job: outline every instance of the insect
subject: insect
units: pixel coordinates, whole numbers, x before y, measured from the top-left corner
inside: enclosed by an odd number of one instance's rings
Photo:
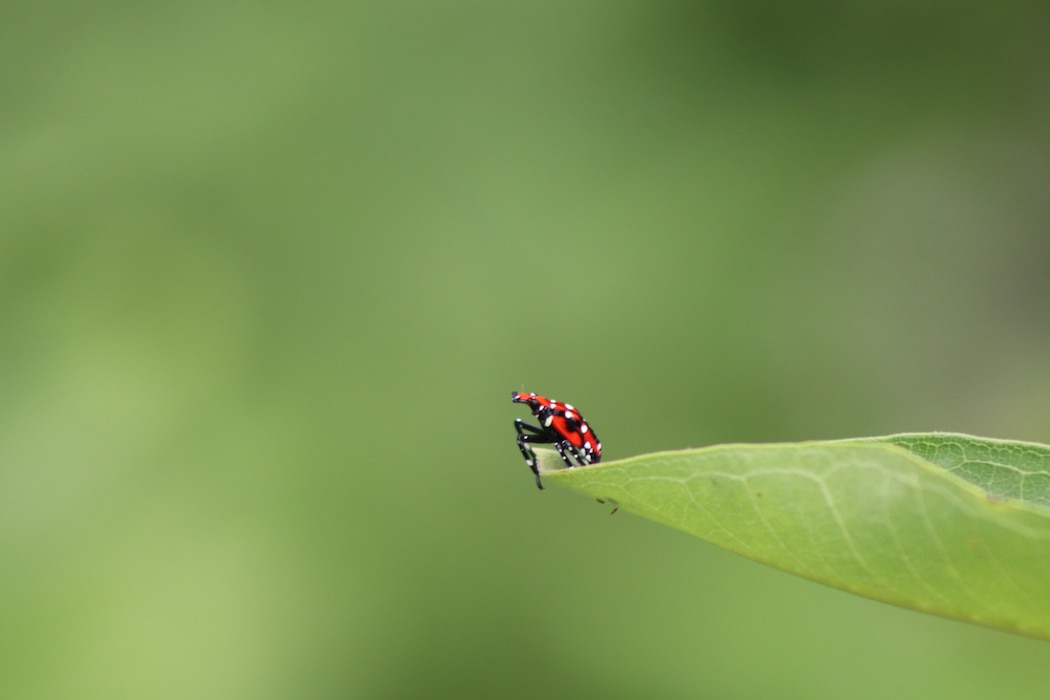
[[[578,411],[571,405],[531,393],[512,392],[512,402],[527,404],[532,412],[539,420],[540,426],[529,424],[519,418],[515,420],[515,428],[518,434],[517,444],[527,464],[535,475],[537,487],[543,490],[537,459],[530,444],[553,444],[568,468],[598,463],[601,458],[602,446],[596,435]],[[577,463],[573,463],[570,455]]]

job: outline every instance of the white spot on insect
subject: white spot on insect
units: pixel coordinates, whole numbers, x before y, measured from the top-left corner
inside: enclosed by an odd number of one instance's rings
[[[572,405],[568,404],[565,404],[565,408],[569,411],[574,411],[575,409]]]
[[[569,420],[577,420],[577,418],[576,414],[575,414],[570,411],[566,413],[566,418]]]
[[[550,427],[553,421],[553,415],[548,415],[543,424],[544,424],[545,427]]]
[[[526,462],[529,467],[533,466],[533,460],[529,459],[527,459]]]
[[[580,430],[581,434],[585,434],[589,431],[589,427],[587,423],[582,423]],[[590,450],[590,448],[588,445],[587,449]]]

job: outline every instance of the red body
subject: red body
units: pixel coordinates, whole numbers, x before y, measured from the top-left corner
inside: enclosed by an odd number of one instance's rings
[[[512,401],[527,404],[540,422],[544,430],[554,432],[559,440],[563,440],[576,448],[587,463],[596,463],[600,461],[602,448],[599,439],[576,408],[568,404],[532,393],[512,392]]]

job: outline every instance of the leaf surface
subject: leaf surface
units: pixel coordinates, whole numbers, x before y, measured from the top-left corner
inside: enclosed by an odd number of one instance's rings
[[[572,470],[555,468],[556,453],[541,455],[545,482],[558,483],[602,499],[613,499],[620,508],[687,532],[738,554],[837,588],[912,609],[1050,640],[1050,446],[949,434],[910,434],[844,441],[722,446],[654,453]]]

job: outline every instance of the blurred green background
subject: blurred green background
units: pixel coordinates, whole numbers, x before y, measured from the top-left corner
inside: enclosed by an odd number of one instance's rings
[[[1050,41],[1050,5],[1024,2],[812,2],[246,3],[6,3],[0,14],[0,698],[788,698],[983,697],[1046,698],[1050,645],[899,610],[802,581],[557,488],[538,493],[514,443],[512,389],[541,392],[580,406],[603,440],[606,458],[720,442],[799,440],[939,429],[1050,442]]]

